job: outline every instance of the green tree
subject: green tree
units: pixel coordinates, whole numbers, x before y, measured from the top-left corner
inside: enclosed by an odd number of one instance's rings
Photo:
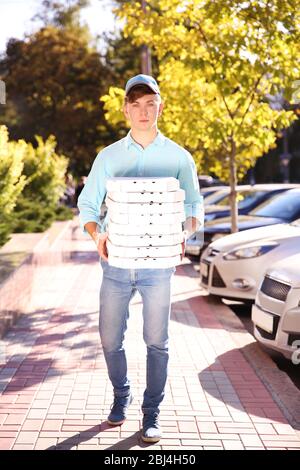
[[[88,31],[88,28],[83,27],[80,18],[80,13],[82,9],[90,5],[90,0],[68,0],[67,4],[65,1],[57,0],[43,0],[42,5],[42,10],[33,18],[43,22],[45,26],[51,24],[57,27],[66,28],[75,28],[77,30],[82,29]]]
[[[0,246],[8,240],[8,236],[11,230],[11,218],[10,216],[15,207],[17,200],[23,189],[26,183],[26,178],[23,172],[24,164],[24,160],[26,153],[26,144],[24,141],[14,142],[9,142],[7,128],[4,126],[0,126]]]
[[[288,0],[283,4],[281,0],[241,2],[234,0],[196,0],[184,2],[177,0],[149,0],[146,15],[142,11],[139,2],[127,2],[118,9],[118,15],[125,21],[124,34],[130,36],[137,46],[146,42],[159,58],[159,79],[166,106],[160,125],[169,136],[192,151],[200,168],[205,166],[223,179],[229,180],[231,189],[232,232],[237,231],[237,218],[236,183],[255,163],[256,159],[275,145],[278,130],[288,127],[297,117],[293,111],[271,109],[265,96],[283,91],[289,103],[293,92],[293,84],[299,77],[299,11],[296,0]],[[123,96],[123,91],[112,89],[104,99],[107,116],[115,124],[121,117],[120,109]]]
[[[78,11],[86,2],[70,2],[70,8],[64,9],[62,2],[43,2],[50,8],[55,8],[49,18],[44,14],[45,25],[39,31],[23,40],[10,40],[7,46],[6,54],[0,62],[0,77],[6,82],[7,98],[7,106],[3,108],[3,113],[0,120],[8,126],[13,139],[23,138],[27,141],[35,143],[34,135],[39,135],[46,139],[52,134],[57,137],[58,151],[67,155],[70,159],[70,170],[76,175],[86,174],[98,148],[110,143],[115,134],[104,117],[103,104],[98,98],[105,93],[111,81],[111,73],[87,34],[87,28],[78,24]]]
[[[87,24],[83,23],[80,17],[80,14],[82,10],[90,5],[90,0],[67,0],[67,3],[63,0],[43,0],[41,11],[34,16],[32,20],[42,22],[44,27],[52,26],[58,29],[71,31],[86,44],[97,44],[97,39],[93,38]]]
[[[23,139],[16,142],[9,140],[8,132],[6,126],[0,126],[0,247],[7,241],[11,232],[30,232],[43,231],[49,227],[55,219],[63,220],[73,217],[72,211],[58,204],[65,188],[65,179],[68,163],[67,158],[63,155],[57,154],[55,150],[56,144],[55,138],[51,135],[45,142],[40,136],[35,137],[38,144],[34,147],[31,143],[26,143]]]
[[[49,227],[56,218],[56,214],[59,201],[64,192],[65,186],[65,177],[68,164],[68,160],[65,156],[57,154],[55,150],[56,146],[56,142],[54,136],[49,136],[45,142],[41,137],[36,136],[37,146],[34,147],[31,143],[27,143],[25,152],[23,173],[26,178],[26,185],[17,200],[13,213],[13,228],[15,232],[30,232],[43,231]]]

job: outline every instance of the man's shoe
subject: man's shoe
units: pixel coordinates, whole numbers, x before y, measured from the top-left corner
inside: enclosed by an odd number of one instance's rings
[[[158,442],[161,438],[162,435],[158,419],[158,413],[152,413],[150,414],[144,414],[143,421],[142,436],[141,436],[143,441],[149,443],[153,443]]]
[[[119,397],[115,396],[113,404],[111,408],[111,411],[107,419],[107,422],[111,425],[120,425],[124,423],[126,419],[126,416],[127,410],[129,406],[132,402],[133,401],[133,397],[130,393],[129,395],[123,397]]]

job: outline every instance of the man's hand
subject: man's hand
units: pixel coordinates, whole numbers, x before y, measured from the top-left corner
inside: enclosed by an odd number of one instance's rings
[[[193,217],[188,217],[185,222],[184,225],[184,230],[186,239],[189,237],[198,230],[199,230],[201,224],[199,220],[197,218]]]
[[[92,236],[96,244],[97,250],[99,254],[99,256],[105,260],[106,261],[108,261],[108,257],[107,244],[108,233],[106,232],[102,233],[96,232],[94,232]]]
[[[182,247],[181,260],[181,261],[183,260],[185,253],[185,240],[181,243]]]
[[[186,230],[185,229],[182,233],[183,237],[183,241],[181,242],[182,250],[181,257],[181,261],[182,261],[185,255],[185,254],[186,241],[188,236],[188,231]]]

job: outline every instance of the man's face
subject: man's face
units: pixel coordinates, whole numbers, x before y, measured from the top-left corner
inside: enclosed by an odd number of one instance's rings
[[[124,107],[124,113],[126,117],[129,121],[132,129],[140,131],[148,131],[157,125],[157,120],[160,115],[162,111],[163,107],[160,96],[155,94],[149,94],[136,99],[133,103],[126,103]]]

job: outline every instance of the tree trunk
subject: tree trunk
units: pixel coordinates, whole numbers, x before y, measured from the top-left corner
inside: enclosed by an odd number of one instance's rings
[[[141,50],[141,70],[142,74],[151,75],[152,75],[152,70],[151,53],[150,48],[145,44],[143,44]],[[141,0],[141,3],[142,9],[145,15],[147,14],[146,7],[147,3],[146,0]]]
[[[238,211],[237,196],[236,187],[237,183],[236,164],[235,160],[236,154],[236,145],[234,140],[232,137],[231,141],[230,164],[230,190],[231,188],[230,197],[230,201],[231,223],[231,233],[235,233],[238,232]]]

